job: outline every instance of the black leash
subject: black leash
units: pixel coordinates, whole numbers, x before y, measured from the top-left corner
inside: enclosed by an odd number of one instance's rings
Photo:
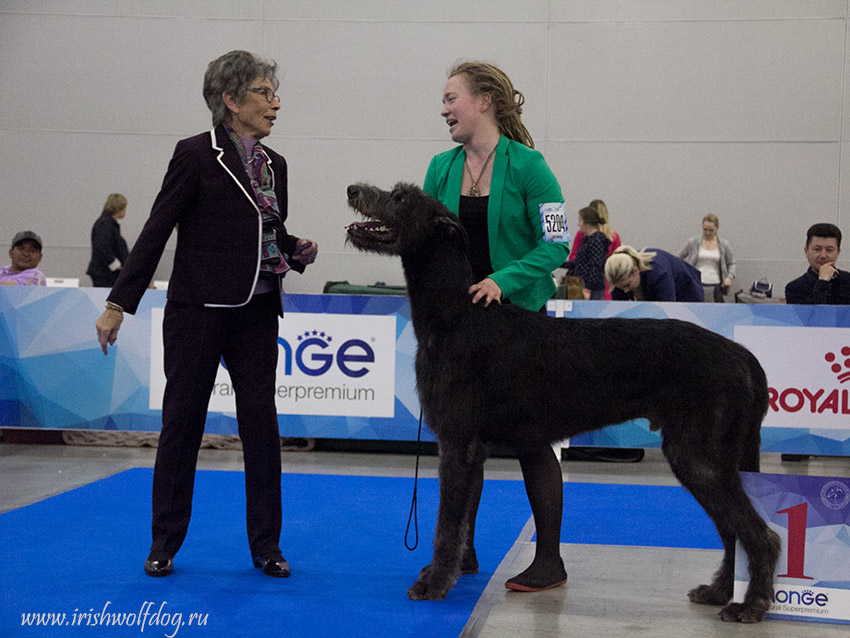
[[[405,534],[405,546],[410,552],[417,548],[419,539],[418,528],[418,524],[417,505],[418,501],[417,496],[418,480],[419,462],[421,450],[422,410],[420,409],[419,425],[417,437],[416,457],[414,483],[414,486],[409,517]],[[408,540],[410,531],[411,521],[413,521],[415,533],[415,540],[413,546],[411,547]]]

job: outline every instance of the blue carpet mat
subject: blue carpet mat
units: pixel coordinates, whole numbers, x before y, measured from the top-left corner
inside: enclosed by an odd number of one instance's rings
[[[193,517],[187,539],[176,560],[174,576],[158,579],[147,577],[141,569],[149,544],[151,469],[133,469],[0,516],[0,571],[3,575],[3,597],[0,606],[0,636],[204,636],[347,637],[437,638],[458,636],[495,569],[515,541],[531,514],[521,481],[486,481],[476,530],[481,573],[462,577],[443,602],[411,602],[404,593],[430,558],[438,497],[437,479],[419,480],[419,550],[408,552],[403,543],[412,487],[412,479],[288,474],[283,476],[284,525],[281,548],[294,569],[290,579],[270,579],[251,566],[244,529],[244,484],[242,472],[197,472]],[[710,521],[686,491],[678,487],[566,483],[562,542],[574,543],[719,548],[719,542]],[[41,619],[61,626],[22,626],[24,614],[58,614]],[[133,624],[104,626],[106,620]]]
[[[679,486],[659,486],[579,483],[564,483],[564,508],[561,541],[565,543],[710,549],[722,549],[721,541],[714,525],[703,509],[685,489]]]
[[[284,512],[282,551],[294,570],[288,579],[267,578],[251,565],[244,524],[244,475],[239,472],[197,472],[192,521],[172,576],[153,580],[141,570],[150,542],[151,469],[133,469],[0,516],[0,571],[3,583],[0,610],[0,636],[128,636],[351,638],[385,636],[418,638],[458,636],[492,575],[531,515],[521,481],[489,481],[482,500],[479,522],[481,533],[477,549],[482,566],[481,574],[463,577],[443,602],[412,602],[405,595],[421,568],[430,561],[438,497],[437,479],[419,480],[419,548],[411,553],[403,547],[413,479],[287,474],[282,477]],[[23,613],[58,613],[61,626],[21,626]],[[99,626],[104,608],[107,614],[134,614],[132,626]]]

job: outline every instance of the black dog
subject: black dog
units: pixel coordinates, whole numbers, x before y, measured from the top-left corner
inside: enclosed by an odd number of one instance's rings
[[[663,437],[662,449],[674,473],[707,512],[717,528],[726,551],[711,585],[702,585],[688,592],[692,602],[720,605],[723,621],[760,622],[770,605],[774,568],[780,552],[780,541],[756,513],[742,487],[739,471],[759,471],[760,425],[768,406],[767,378],[755,357],[739,344],[685,321],[642,319],[556,319],[508,305],[472,304],[467,291],[473,280],[467,256],[467,236],[457,217],[414,185],[398,184],[391,193],[361,184],[348,187],[349,205],[369,220],[348,226],[348,241],[360,250],[401,256],[418,345],[415,367],[418,393],[428,425],[437,437],[440,456],[440,500],[433,559],[407,593],[413,599],[442,599],[459,577],[473,501],[474,469],[483,462],[485,442],[511,445],[520,457],[580,433],[644,416]],[[751,580],[743,603],[732,603],[735,539],[739,539],[749,559]]]

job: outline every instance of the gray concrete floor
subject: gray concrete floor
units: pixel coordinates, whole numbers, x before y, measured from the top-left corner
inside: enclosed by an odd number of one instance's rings
[[[720,551],[562,544],[562,552],[570,579],[566,587],[528,595],[504,590],[503,582],[531,562],[533,525],[530,520],[512,550],[508,553],[481,598],[461,636],[465,638],[537,638],[639,635],[649,638],[729,637],[766,638],[849,638],[850,629],[847,625],[771,620],[755,625],[726,624],[719,620],[716,608],[692,605],[685,594],[694,585],[708,581],[720,562]],[[0,443],[0,513],[17,508],[134,467],[152,467],[156,450],[152,448],[87,447],[62,445],[29,445]],[[412,476],[415,458],[411,455],[311,451],[283,453],[284,472],[387,476]],[[591,482],[663,485],[677,484],[658,450],[649,450],[643,462],[624,464],[566,461],[561,463],[567,490],[570,482]],[[817,457],[801,462],[782,462],[777,454],[765,454],[762,458],[763,472],[843,477],[850,477],[850,458]],[[241,451],[203,449],[200,453],[198,469],[242,471]],[[512,459],[493,458],[486,463],[486,479],[516,480],[521,478],[518,463]],[[420,461],[420,476],[436,477],[437,459],[428,455]]]

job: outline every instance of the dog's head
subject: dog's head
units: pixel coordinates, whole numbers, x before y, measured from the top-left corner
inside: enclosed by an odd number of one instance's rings
[[[389,192],[366,184],[359,183],[347,187],[348,204],[368,221],[351,223],[347,228],[347,241],[360,250],[390,255],[412,255],[421,247],[454,245],[466,252],[467,244],[466,234],[457,216],[451,213],[442,203],[426,194],[421,188],[411,184],[399,183]]]

